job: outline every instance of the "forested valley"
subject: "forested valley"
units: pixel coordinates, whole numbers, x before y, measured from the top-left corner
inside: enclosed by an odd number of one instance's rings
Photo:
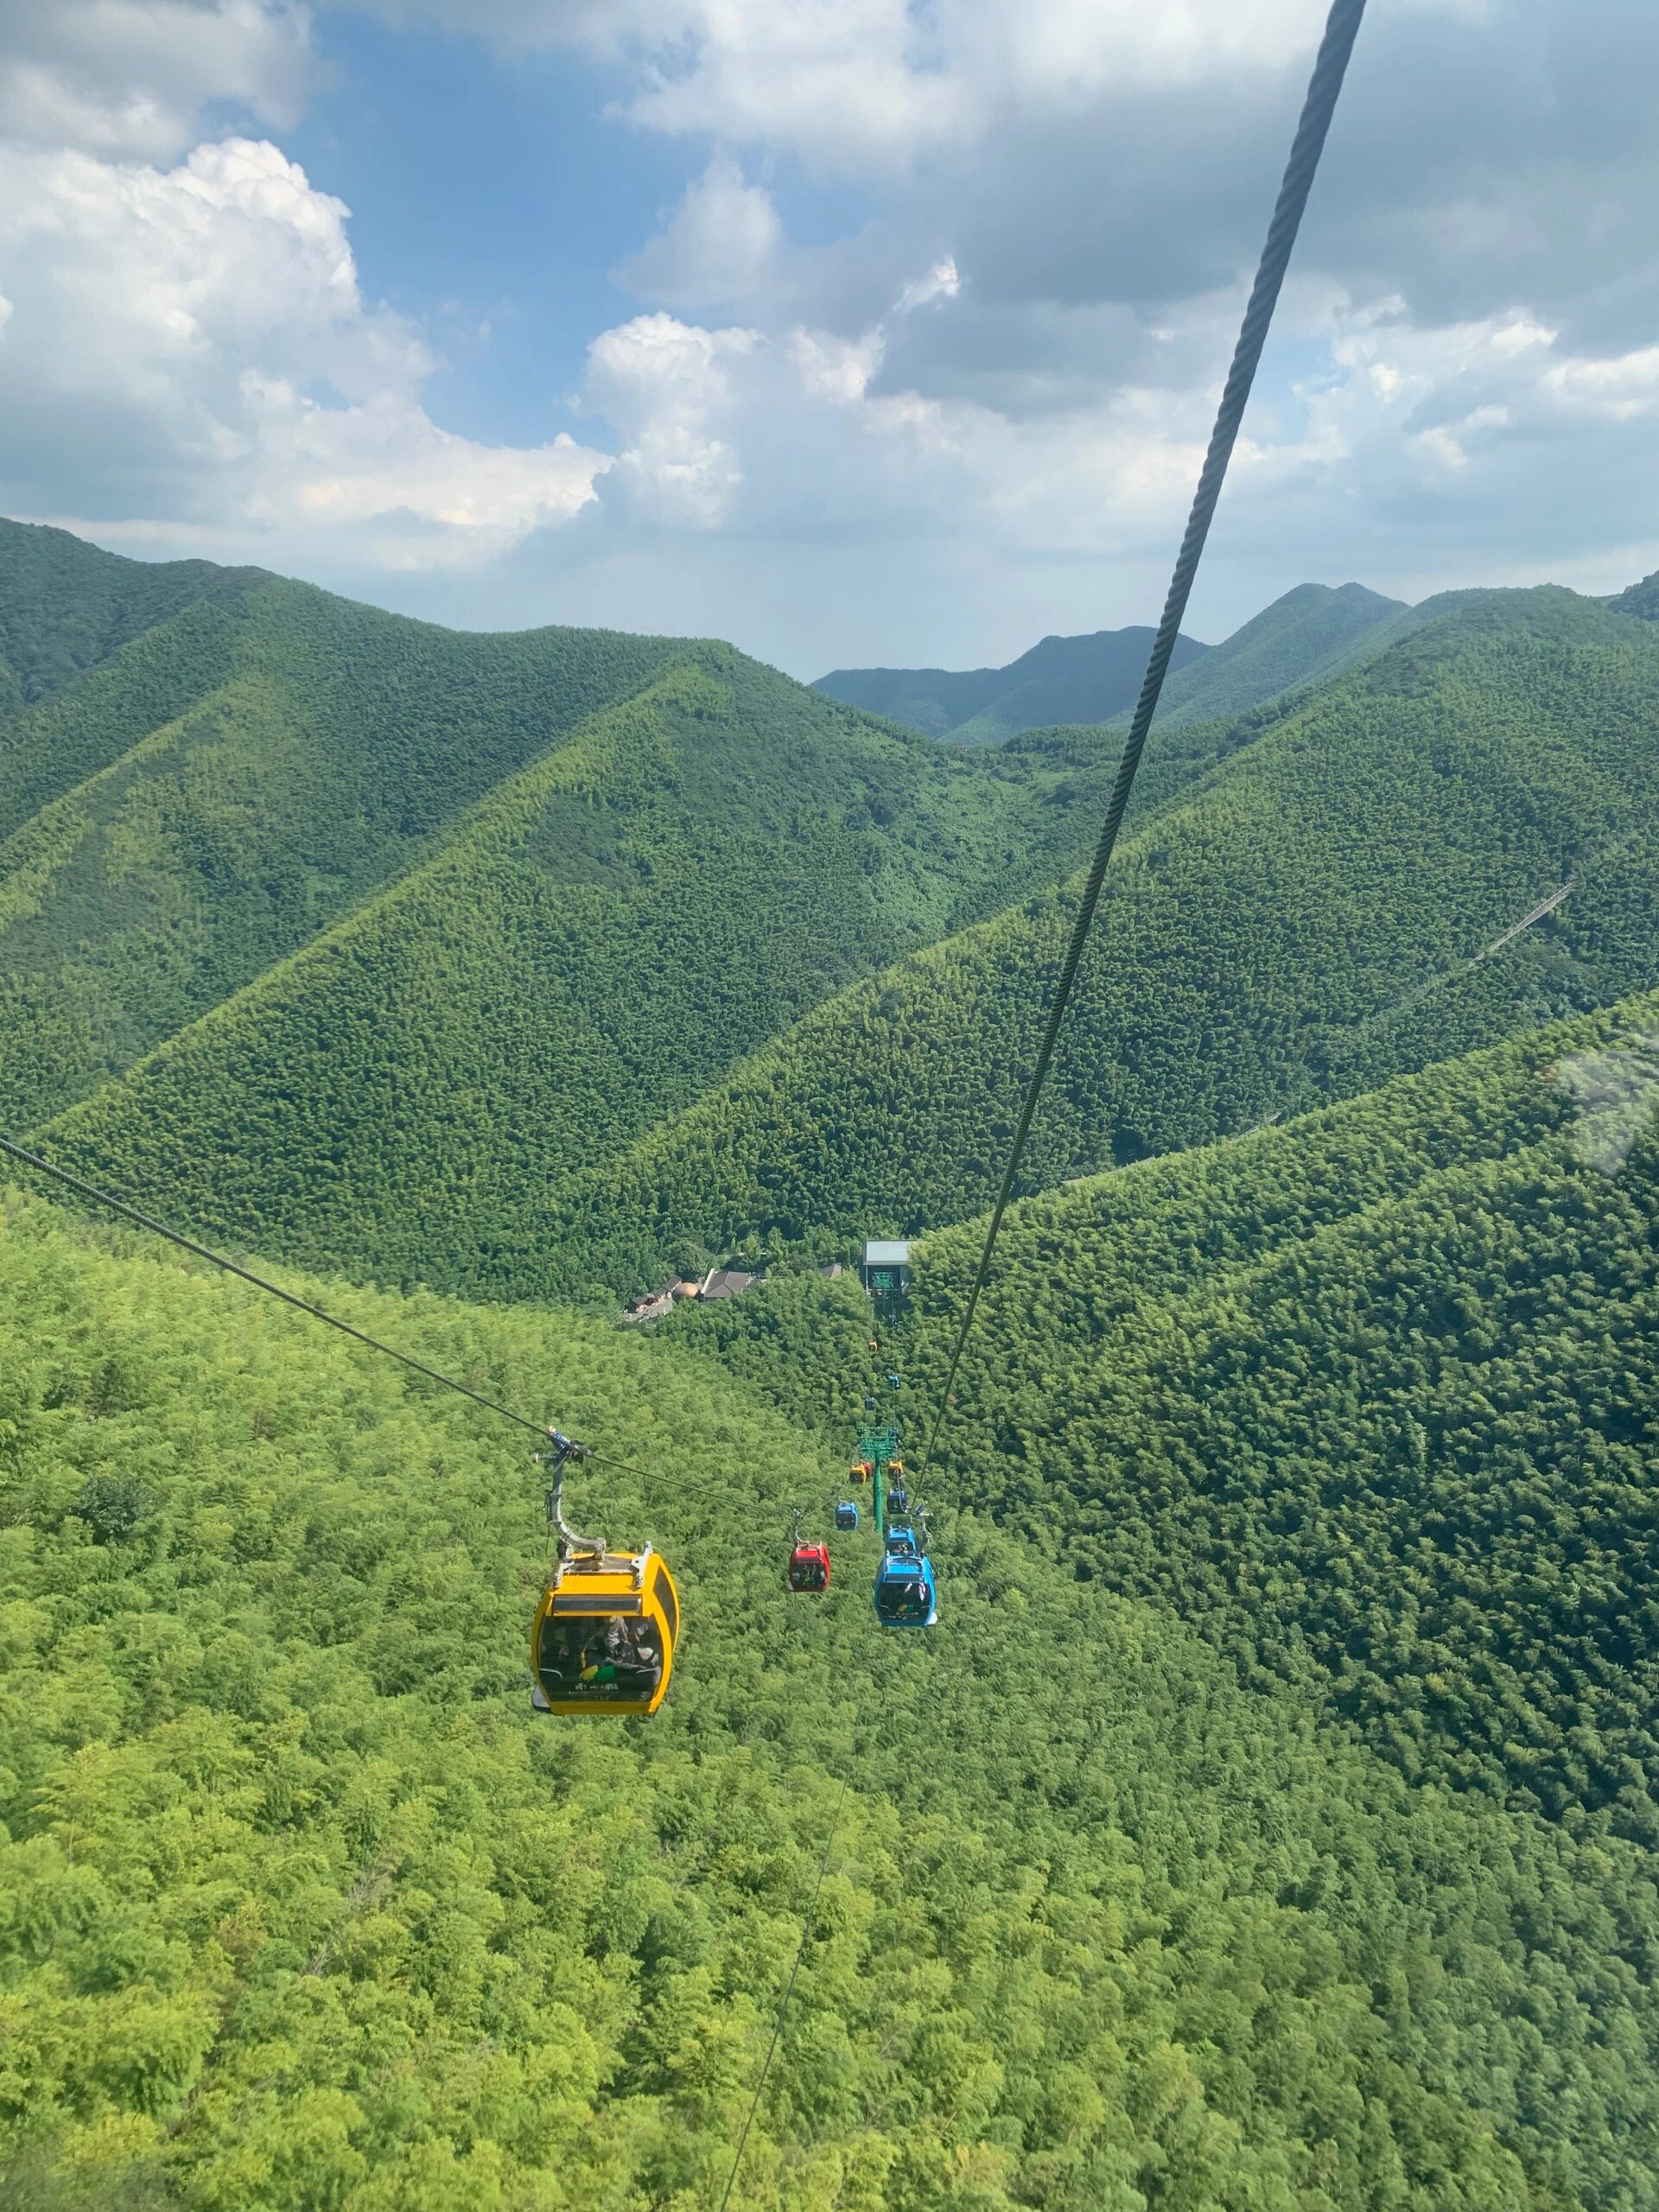
[[[0,526],[0,1130],[485,1395],[599,1444],[567,1502],[584,1526],[672,1560],[684,1632],[662,1712],[606,1726],[532,1714],[528,1636],[550,1547],[535,1438],[146,1234],[62,1205],[21,1165],[0,1179],[0,2212],[717,2212],[754,2101],[732,2204],[772,2212],[1653,2212],[1659,2205],[1659,1619],[1654,1211],[1659,1168],[1659,630],[1645,593],[1464,592],[1415,607],[1308,586],[1191,664],[1153,741],[1019,1191],[947,1405],[949,1353],[1122,733],[1083,724],[954,746],[799,686],[722,644],[564,629],[472,637],[401,620],[257,571],[118,561],[59,532]],[[823,1533],[872,1398],[899,1419],[939,1580],[937,1630],[884,1634],[870,1605],[874,1536],[836,1530],[829,1592],[785,1593],[794,1513]],[[743,1295],[624,1328],[622,1299],[726,1260],[766,1271]],[[877,1325],[854,1265],[866,1235],[912,1238],[910,1295]]]

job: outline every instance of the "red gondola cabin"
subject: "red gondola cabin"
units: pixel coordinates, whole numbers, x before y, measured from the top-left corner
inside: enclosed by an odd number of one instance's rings
[[[794,1593],[821,1593],[827,1589],[830,1578],[830,1564],[828,1545],[821,1542],[816,1544],[798,1543],[792,1548],[786,1575],[787,1588]]]

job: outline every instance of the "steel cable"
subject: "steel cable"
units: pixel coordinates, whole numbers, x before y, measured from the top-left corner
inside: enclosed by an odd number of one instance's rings
[[[553,1433],[548,1424],[512,1408],[273,1282],[1,1134],[0,1150],[97,1204],[186,1250],[493,1413],[547,1440]],[[646,1471],[589,1447],[587,1457],[650,1480]]]
[[[1027,1083],[1012,1145],[952,1350],[938,1408],[918,1473],[925,1472],[946,1418],[957,1376],[1023,1154],[1155,709],[1361,20],[1366,0],[1332,0],[1287,163],[1243,320],[1103,826],[1064,959],[1035,1063]]]
[[[817,1903],[840,1824],[850,1780],[850,1771],[843,1776],[791,1967],[776,2018],[766,2054],[748,2107],[721,2201],[720,2212],[728,2212],[753,2123],[779,2043],[793,1991],[812,1927]],[[856,1713],[852,1726],[856,1730]]]

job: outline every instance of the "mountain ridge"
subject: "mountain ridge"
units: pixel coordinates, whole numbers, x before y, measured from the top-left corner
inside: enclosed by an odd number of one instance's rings
[[[1546,587],[1533,594],[1469,594],[1326,690],[1299,702],[1122,842],[1036,1127],[1028,1170],[1032,1186],[1199,1141],[1324,1095],[1349,1096],[1401,1071],[1490,1042],[1548,1014],[1603,1003],[1644,983],[1659,956],[1649,895],[1659,828],[1643,806],[1650,728],[1659,717],[1659,651],[1593,603]],[[582,1190],[586,1250],[619,1236],[616,1272],[644,1267],[652,1230],[725,1246],[766,1237],[849,1240],[859,1229],[914,1235],[989,1202],[1041,1016],[1029,979],[1053,973],[1071,925],[1076,881],[917,953],[819,1008]],[[1578,868],[1583,880],[1569,899],[1489,962],[1474,956]],[[1482,710],[1451,735],[1447,713],[1476,697]]]
[[[800,878],[779,906],[734,912],[709,817],[694,832],[675,798],[655,871],[687,885],[673,965],[662,970],[660,899],[583,891],[597,964],[565,933],[569,894],[513,863],[378,944],[361,974],[319,945],[43,1131],[93,1177],[126,1161],[157,1196],[216,1234],[250,1238],[312,1264],[351,1265],[487,1295],[609,1300],[742,1247],[752,1257],[772,1242],[841,1251],[863,1230],[936,1227],[987,1196],[1033,1049],[1038,1007],[1029,984],[1058,959],[1112,747],[1108,733],[1083,739],[1090,766],[1080,772],[1066,747],[1015,792],[1052,842],[1018,899],[995,841],[1010,834],[1006,811],[959,849],[981,854],[981,913],[952,933],[934,906],[891,966],[873,961],[930,868],[950,873],[948,856],[893,845],[887,884],[840,880],[829,849],[796,832]],[[1036,1185],[1170,1149],[1259,1120],[1313,1095],[1339,1096],[1561,1012],[1619,996],[1646,979],[1656,954],[1654,917],[1643,893],[1655,844],[1642,807],[1649,728],[1659,712],[1659,638],[1592,604],[1548,589],[1467,596],[1213,762],[1140,817],[1121,854],[1034,1136],[1029,1171]],[[794,970],[778,967],[779,947],[845,933],[856,899],[870,966],[807,994]],[[970,801],[982,773],[1025,774],[1019,753],[954,753],[912,738],[906,760],[961,782]],[[796,977],[747,1035],[718,1011],[731,980]],[[1577,870],[1583,880],[1539,926],[1465,973],[1459,966]],[[284,1067],[311,1071],[284,1125],[261,1103]],[[641,963],[630,985],[603,949],[617,928]],[[693,753],[722,738],[723,723],[679,716]],[[405,1131],[406,1176],[389,1176],[387,1129]],[[352,1160],[359,1204],[348,1217],[334,1192]],[[579,1039],[568,1067],[539,1041]],[[568,999],[558,976],[592,974]]]
[[[1140,689],[1154,632],[1134,627],[1076,637],[1050,636],[1007,667],[956,672],[932,669],[838,670],[817,680],[814,688],[957,744],[1005,744],[1027,730],[1071,724],[1125,724]],[[1351,582],[1336,588],[1306,582],[1285,593],[1217,646],[1179,638],[1160,697],[1157,727],[1170,728],[1242,714],[1332,677],[1381,642],[1380,632],[1412,613],[1404,604]]]
[[[253,567],[228,568],[198,559],[148,563],[107,552],[54,525],[22,524],[0,517],[0,719],[47,698],[110,658],[144,631],[198,603],[229,601],[260,584],[278,581],[270,572]]]
[[[1335,588],[1309,582],[1292,588],[1193,664],[1171,671],[1161,693],[1155,726],[1161,729],[1243,713],[1332,678],[1357,659],[1379,649],[1390,628],[1414,612],[1404,604],[1351,582]]]
[[[837,670],[816,681],[811,688],[934,736],[963,745],[998,744],[1029,728],[1105,721],[1137,695],[1154,634],[1148,627],[1135,626],[1071,636],[1049,635],[1006,666],[964,671],[899,669]],[[1183,634],[1172,654],[1172,668],[1182,669],[1209,650]]]

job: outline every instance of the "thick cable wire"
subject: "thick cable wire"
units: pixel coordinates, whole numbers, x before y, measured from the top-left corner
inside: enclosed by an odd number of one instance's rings
[[[531,1430],[544,1440],[551,1434],[548,1423],[521,1414],[262,1276],[0,1134],[0,1150],[99,1205],[365,1344],[512,1422]],[[644,1470],[592,1449],[588,1456],[623,1471],[651,1478]]]
[[[1014,1183],[1159,698],[1364,8],[1365,0],[1333,0],[1318,54],[1166,597],[1111,794],[1109,807],[1068,944],[1035,1063],[1027,1083],[1013,1143],[952,1350],[938,1408],[918,1472],[925,1472],[950,1408],[953,1387]]]
[[[772,2037],[745,2118],[720,2205],[720,2212],[728,2212],[752,2126],[781,2037],[792,1993],[812,1927],[818,1899],[838,1831],[850,1780],[850,1769],[842,1779],[791,1971],[774,2023]]]

